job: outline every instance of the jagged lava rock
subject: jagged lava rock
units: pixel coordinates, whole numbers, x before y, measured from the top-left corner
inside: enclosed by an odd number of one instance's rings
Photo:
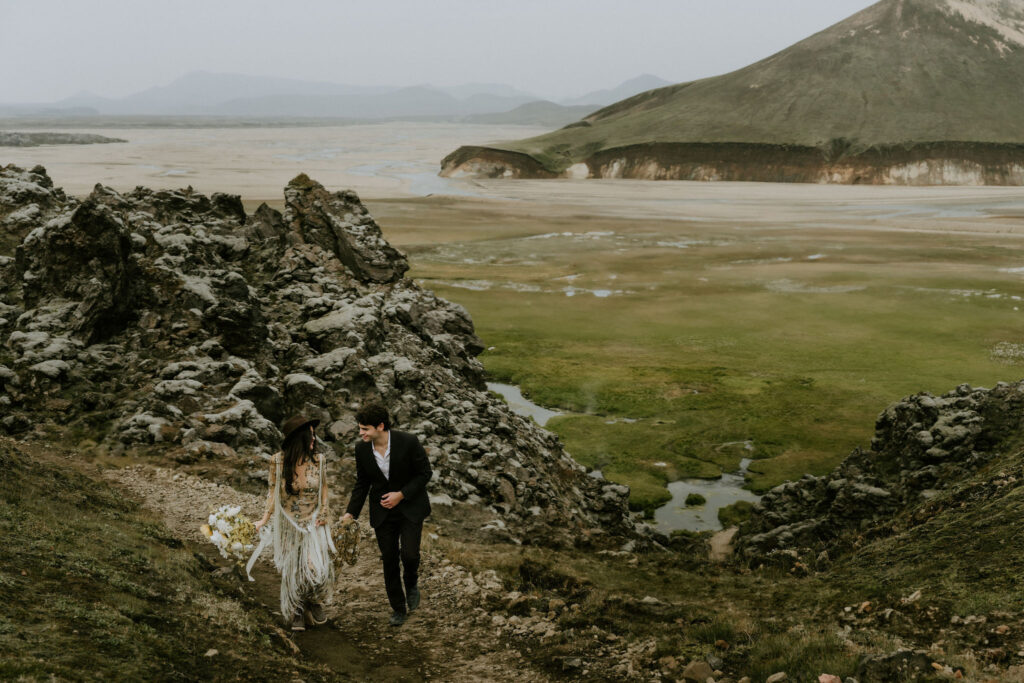
[[[380,229],[353,191],[331,193],[303,173],[290,181],[285,190],[286,209],[284,221],[301,236],[304,242],[318,245],[336,256],[356,277],[365,282],[395,282],[409,269],[405,256],[385,241]]]
[[[379,399],[391,408],[397,425],[420,436],[436,472],[429,489],[438,506],[476,520],[482,534],[515,541],[556,544],[645,542],[653,532],[635,522],[627,507],[628,488],[592,478],[564,451],[556,436],[513,413],[503,401],[487,393],[478,355],[483,348],[466,310],[405,279],[406,257],[388,244],[354,192],[331,193],[303,175],[288,183],[284,216],[265,205],[247,217],[237,196],[138,188],[124,195],[99,185],[80,203],[53,189],[44,171],[6,168],[0,176],[0,215],[12,215],[29,205],[46,206],[51,218],[31,230],[17,247],[17,259],[0,255],[0,400],[2,430],[25,434],[34,425],[72,428],[112,452],[159,450],[182,462],[218,457],[242,469],[278,449],[280,419],[298,411],[320,419],[338,454],[348,456],[355,436],[354,410],[363,402]]]
[[[12,165],[0,167],[0,254],[13,253],[14,249],[31,229],[44,224],[61,211],[73,207],[74,201],[67,198],[62,190],[53,188],[53,184],[43,167],[37,166],[28,171]]]
[[[879,415],[870,450],[855,450],[830,473],[820,477],[805,475],[802,479],[773,488],[755,505],[750,519],[742,525],[734,541],[738,554],[751,563],[773,558],[816,557],[823,549],[831,554],[848,546],[850,536],[891,518],[896,513],[963,479],[989,461],[998,451],[1000,445],[1019,434],[1024,422],[1024,382],[1016,384],[1000,383],[990,390],[963,385],[940,397],[921,392],[891,405]]]
[[[94,194],[71,213],[32,230],[17,249],[16,274],[22,285],[22,294],[26,307],[32,308],[49,299],[62,299],[81,302],[73,314],[72,331],[85,342],[97,341],[117,332],[132,311],[132,297],[129,291],[130,275],[130,235],[125,223],[112,209],[97,198]]]

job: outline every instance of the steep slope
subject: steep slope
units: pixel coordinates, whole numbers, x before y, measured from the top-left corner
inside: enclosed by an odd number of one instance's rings
[[[573,173],[599,177],[933,183],[938,182],[1024,183],[1024,47],[1024,0],[884,0],[770,57],[732,73],[646,92],[599,110],[582,121],[544,136],[482,148],[461,148],[441,162],[443,175],[559,175],[576,164],[587,164]],[[543,170],[537,173],[516,154],[529,156]]]
[[[0,436],[0,588],[0,680],[283,680],[300,675],[310,681],[345,680],[337,673],[298,659],[280,628],[238,581],[212,573],[209,561],[186,546],[120,491],[82,474],[52,456],[42,461],[37,450]]]

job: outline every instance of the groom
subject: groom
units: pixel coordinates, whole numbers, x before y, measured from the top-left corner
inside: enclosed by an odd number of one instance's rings
[[[423,446],[414,435],[392,429],[387,409],[377,403],[362,407],[356,414],[361,442],[355,448],[357,478],[342,521],[355,519],[360,513],[368,493],[370,497],[370,524],[374,528],[381,554],[387,595],[393,611],[389,621],[392,626],[403,625],[408,611],[414,610],[420,602],[420,592],[417,585],[420,543],[423,521],[430,513],[430,505],[425,486],[433,474]],[[400,562],[405,576],[400,573]]]

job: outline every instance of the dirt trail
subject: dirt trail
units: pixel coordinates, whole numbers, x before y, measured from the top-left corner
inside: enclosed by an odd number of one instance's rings
[[[724,562],[733,553],[732,540],[738,530],[738,527],[730,527],[717,532],[710,538],[710,545],[709,560],[716,562]]]
[[[327,625],[303,632],[287,633],[305,658],[326,664],[340,674],[363,680],[549,681],[549,677],[531,668],[516,651],[507,649],[491,624],[491,616],[481,608],[465,608],[472,593],[463,589],[468,572],[444,559],[425,533],[422,551],[421,584],[423,603],[400,629],[387,625],[389,614],[379,556],[372,530],[360,519],[362,536],[357,564],[339,571]],[[146,464],[104,471],[105,479],[125,487],[150,510],[160,513],[177,538],[199,544],[213,561],[227,565],[198,530],[211,508],[225,504],[242,505],[244,513],[254,520],[262,514],[264,499],[211,481]],[[266,550],[252,573],[256,581],[249,585],[258,599],[280,621],[278,605],[279,580]]]

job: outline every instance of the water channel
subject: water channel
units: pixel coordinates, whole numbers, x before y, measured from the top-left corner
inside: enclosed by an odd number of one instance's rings
[[[744,488],[746,471],[752,460],[744,457],[741,461],[739,471],[732,473],[724,473],[719,479],[685,479],[669,483],[668,488],[673,497],[670,501],[655,511],[654,523],[658,530],[667,533],[680,528],[693,531],[718,530],[724,528],[718,518],[718,510],[740,500],[755,503],[760,500],[760,496]],[[687,506],[684,501],[692,492],[704,496],[706,503],[699,505]]]
[[[655,511],[654,523],[658,530],[666,533],[682,529],[693,531],[718,530],[723,528],[718,518],[718,510],[740,500],[756,503],[761,497],[743,488],[747,469],[752,460],[744,457],[740,463],[740,469],[733,473],[724,473],[719,479],[686,479],[669,483],[668,488],[673,498]],[[533,403],[523,396],[520,389],[513,385],[489,382],[486,388],[501,395],[515,413],[533,418],[540,426],[546,425],[549,419],[562,413],[546,409]],[[688,507],[684,501],[693,492],[705,497],[705,503]],[[603,479],[600,471],[594,470],[590,475]]]
[[[488,389],[501,395],[514,412],[525,417],[532,417],[540,426],[545,426],[550,418],[563,414],[562,413],[546,409],[533,403],[524,397],[517,386],[507,384],[488,382],[486,385]]]

